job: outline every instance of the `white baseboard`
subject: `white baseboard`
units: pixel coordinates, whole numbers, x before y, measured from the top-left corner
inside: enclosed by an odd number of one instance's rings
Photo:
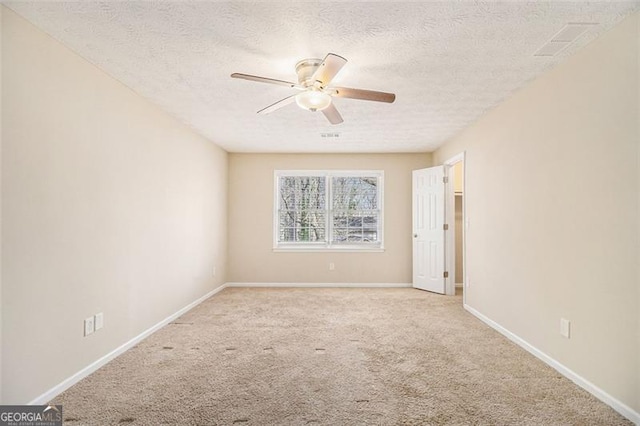
[[[225,287],[267,287],[290,288],[403,288],[412,287],[412,283],[296,283],[281,283],[259,282],[228,282]]]
[[[513,333],[466,304],[463,307],[469,312],[488,325],[527,351],[553,368],[579,386],[587,391],[606,404],[610,406],[616,411],[636,424],[640,426],[640,414],[631,408],[567,367]]]
[[[83,379],[143,340],[150,335],[195,307],[196,306],[225,288],[227,284],[223,284],[171,315],[156,324],[112,351],[92,363],[34,399],[27,404],[32,405],[42,405],[47,403],[58,395]]]

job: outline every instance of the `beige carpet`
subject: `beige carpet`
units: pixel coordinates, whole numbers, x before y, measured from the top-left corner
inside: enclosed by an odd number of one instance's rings
[[[394,425],[614,425],[631,424],[613,410],[464,311],[460,297],[439,296],[413,289],[242,289],[226,289],[167,326],[58,397],[54,402],[64,406],[65,421],[71,425],[152,425],[169,424],[192,425]]]

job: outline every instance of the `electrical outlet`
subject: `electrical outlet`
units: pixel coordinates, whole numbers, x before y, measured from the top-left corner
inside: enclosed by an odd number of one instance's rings
[[[94,328],[94,318],[93,316],[84,320],[84,336],[87,336],[93,333],[95,329]]]
[[[104,315],[103,313],[99,313],[94,316],[94,327],[96,332],[104,327]]]
[[[216,277],[217,271],[217,270],[216,266],[213,266],[213,277]]]
[[[570,321],[564,318],[560,318],[560,334],[564,337],[568,339],[570,338]]]
[[[330,262],[329,265],[329,270],[331,271],[335,270],[335,264],[332,262]]]

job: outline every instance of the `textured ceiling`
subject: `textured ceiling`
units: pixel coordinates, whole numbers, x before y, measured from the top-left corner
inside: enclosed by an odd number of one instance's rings
[[[532,79],[575,52],[636,9],[640,2],[518,2],[319,2],[133,2],[33,2],[5,2],[5,4],[91,62],[230,152],[417,152],[432,151]],[[256,115],[256,111],[295,92],[290,88],[232,79],[230,73],[240,72],[296,82],[294,66],[300,59],[311,57],[323,58],[329,51],[345,57],[349,61],[333,82],[337,85],[397,93],[396,103],[388,104],[340,98],[333,101],[346,122],[332,127],[321,113],[311,113],[292,104],[269,115]],[[568,23],[599,23],[556,57],[541,57],[532,55]],[[328,132],[339,137],[321,137]]]

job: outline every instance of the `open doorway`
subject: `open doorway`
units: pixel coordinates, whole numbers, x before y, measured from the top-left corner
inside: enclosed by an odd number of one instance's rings
[[[462,179],[464,163],[465,162],[461,161],[452,166],[452,173],[454,193],[454,227],[455,261],[455,281],[456,295],[461,295],[463,290],[464,277],[463,258],[463,236],[464,232],[463,225],[464,221],[463,208],[463,193],[464,189]]]
[[[452,296],[458,295],[465,302],[464,288],[465,276],[465,235],[466,225],[464,152],[439,165],[413,171],[412,176],[413,256],[413,287],[419,289]]]
[[[449,178],[446,190],[446,221],[449,225],[449,232],[446,233],[447,261],[447,269],[451,272],[449,286],[447,294],[454,294],[462,297],[464,304],[465,296],[465,266],[466,262],[465,237],[466,224],[465,213],[465,153],[464,152],[455,156],[444,162],[444,165],[449,168],[447,174]]]

